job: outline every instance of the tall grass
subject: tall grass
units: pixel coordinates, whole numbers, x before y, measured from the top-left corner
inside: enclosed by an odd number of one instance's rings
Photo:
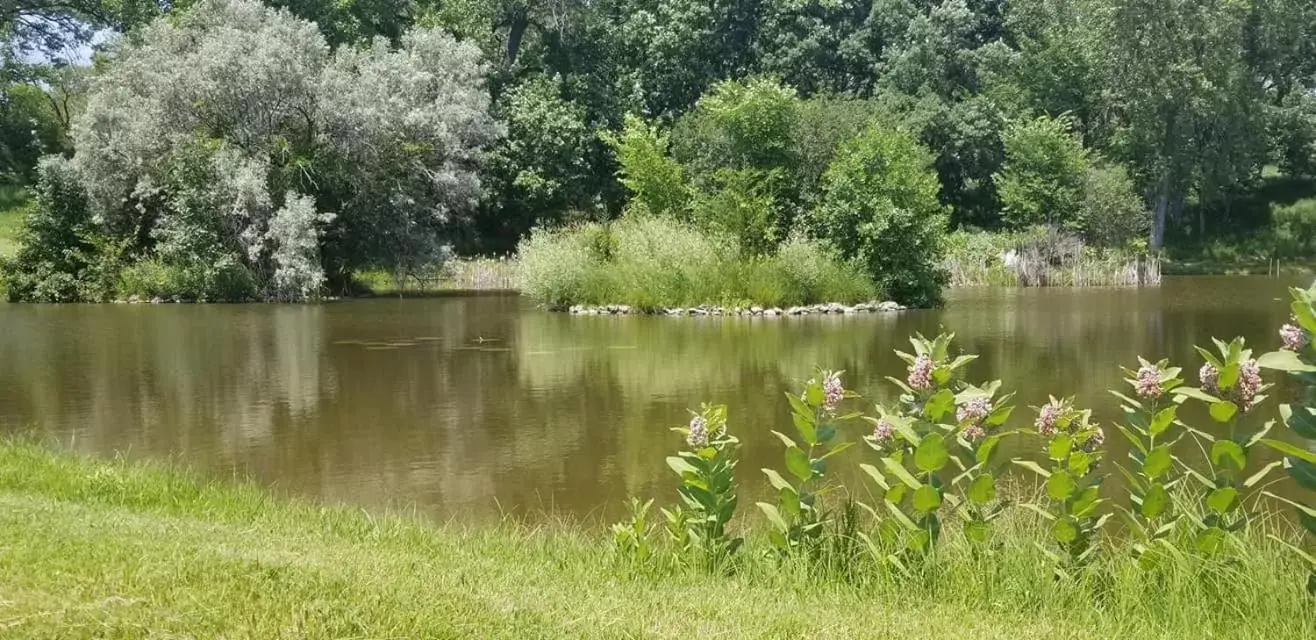
[[[830,248],[817,242],[794,237],[769,256],[741,257],[731,239],[666,219],[633,217],[606,224],[590,224],[561,229],[536,231],[519,246],[521,291],[554,309],[575,305],[624,304],[646,310],[707,304],[778,307],[829,302],[849,303],[874,299],[879,294],[871,278],[855,265],[838,258]]]
[[[950,286],[1135,286],[1158,285],[1161,280],[1161,262],[1159,257],[1137,252],[1117,250],[1099,250],[1084,246],[1075,240],[1038,231],[995,233],[957,231],[949,236],[947,253],[944,264],[950,276]]]
[[[18,233],[24,223],[25,218],[33,203],[27,190],[18,186],[0,184],[0,258],[10,256],[18,251]]]

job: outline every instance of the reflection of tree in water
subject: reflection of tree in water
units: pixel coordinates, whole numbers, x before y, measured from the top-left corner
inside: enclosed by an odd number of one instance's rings
[[[1048,394],[1076,394],[1108,423],[1117,408],[1104,389],[1120,386],[1119,364],[1133,364],[1136,355],[1168,356],[1183,364],[1192,382],[1199,359],[1191,345],[1241,333],[1262,351],[1274,343],[1273,329],[1284,320],[1281,283],[1262,279],[1216,291],[1213,284],[1142,290],[960,291],[945,310],[873,316],[759,319],[727,318],[579,318],[531,310],[520,299],[506,297],[430,300],[379,300],[315,306],[148,306],[6,307],[0,311],[0,428],[17,429],[32,425],[65,438],[74,434],[81,450],[179,457],[189,464],[226,475],[232,468],[297,492],[366,505],[408,504],[439,517],[495,516],[499,508],[525,513],[549,508],[586,515],[617,509],[627,494],[670,496],[673,484],[663,460],[680,441],[669,429],[688,420],[686,410],[706,401],[728,404],[732,427],[743,440],[743,501],[760,497],[759,467],[780,465],[781,447],[768,430],[790,430],[784,395],[818,365],[846,370],[845,383],[866,396],[860,409],[895,397],[884,375],[904,376],[904,365],[891,350],[909,350],[908,335],[954,329],[962,349],[982,355],[969,371],[974,379],[1000,378],[1020,393],[1017,425],[1031,421],[1024,404],[1040,404]],[[849,469],[870,453],[859,447],[837,469]],[[845,437],[856,438],[869,427],[855,423]]]

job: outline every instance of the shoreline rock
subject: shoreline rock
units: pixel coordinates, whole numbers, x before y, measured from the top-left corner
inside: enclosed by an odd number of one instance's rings
[[[565,308],[558,308],[550,310],[581,316],[631,315],[680,316],[778,317],[820,315],[853,315],[871,313],[885,313],[908,310],[908,308],[893,301],[870,301],[847,306],[836,302],[803,306],[794,306],[786,308],[757,306],[728,308],[714,305],[701,305],[693,307],[677,307],[646,310],[625,305],[575,305]]]

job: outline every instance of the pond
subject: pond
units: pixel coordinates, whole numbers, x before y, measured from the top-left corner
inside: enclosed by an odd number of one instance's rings
[[[1031,425],[1031,409],[1049,395],[1075,395],[1105,423],[1117,417],[1119,407],[1105,389],[1123,387],[1119,365],[1134,365],[1136,356],[1167,357],[1184,366],[1191,383],[1201,362],[1191,346],[1242,334],[1259,354],[1277,346],[1276,328],[1286,320],[1287,280],[1249,277],[1167,277],[1161,287],[1137,289],[958,289],[944,309],[870,315],[772,318],[574,317],[542,311],[518,296],[480,296],[406,300],[378,299],[314,305],[0,305],[0,431],[34,431],[78,451],[178,461],[215,477],[247,476],[296,494],[368,507],[403,506],[440,519],[557,513],[586,518],[613,517],[628,494],[671,498],[673,479],[663,460],[682,440],[668,429],[688,421],[687,409],[706,401],[728,404],[733,431],[744,441],[741,475],[750,498],[764,485],[759,467],[781,467],[781,447],[769,429],[791,429],[784,394],[819,366],[845,370],[845,384],[866,396],[859,409],[894,396],[885,375],[905,375],[893,349],[908,349],[909,334],[954,330],[961,349],[982,355],[969,371],[972,379],[1002,378],[1006,390],[1017,390],[1020,409],[1011,423]],[[1282,384],[1259,413],[1274,416],[1276,399],[1293,393]],[[847,452],[852,466],[875,455],[863,446]],[[868,430],[857,423],[844,436],[856,439]]]

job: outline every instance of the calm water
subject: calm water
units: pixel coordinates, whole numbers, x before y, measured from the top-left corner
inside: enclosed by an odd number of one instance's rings
[[[962,348],[983,356],[970,370],[973,378],[1002,378],[1023,405],[1043,403],[1049,394],[1074,394],[1108,420],[1118,408],[1104,390],[1121,385],[1118,365],[1134,363],[1136,355],[1172,358],[1194,372],[1200,361],[1190,345],[1209,344],[1210,337],[1242,335],[1262,353],[1275,345],[1275,328],[1285,320],[1286,281],[1271,278],[1167,278],[1160,288],[1087,290],[958,289],[943,310],[847,317],[759,318],[573,317],[539,311],[517,296],[355,301],[321,305],[151,305],[0,306],[0,430],[44,433],[79,451],[179,460],[214,476],[247,475],[299,494],[365,506],[408,505],[439,518],[480,518],[506,511],[533,514],[548,510],[592,517],[612,516],[627,494],[665,495],[672,483],[663,459],[680,441],[668,428],[687,421],[686,409],[706,400],[726,403],[744,446],[743,474],[751,494],[762,483],[758,468],[780,465],[780,446],[768,429],[791,429],[783,394],[817,365],[846,370],[846,384],[875,399],[892,398],[884,374],[904,375],[892,348],[908,349],[907,335],[953,329]],[[846,455],[872,457],[871,451],[856,449]]]

